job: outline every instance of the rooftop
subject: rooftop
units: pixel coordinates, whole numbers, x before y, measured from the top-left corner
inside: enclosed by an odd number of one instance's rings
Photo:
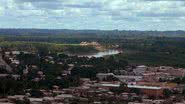
[[[150,89],[157,90],[161,89],[161,87],[157,87],[147,86],[133,85],[127,85],[128,88],[132,88],[145,89]]]
[[[108,87],[119,87],[121,85],[119,84],[112,84],[105,83],[101,84],[97,84],[97,86]]]

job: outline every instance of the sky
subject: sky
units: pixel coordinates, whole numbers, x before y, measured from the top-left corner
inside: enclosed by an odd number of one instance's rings
[[[79,30],[84,29],[113,30],[115,29],[122,30],[181,30],[185,30],[185,0],[0,0],[0,28],[34,28],[57,29],[75,29]]]

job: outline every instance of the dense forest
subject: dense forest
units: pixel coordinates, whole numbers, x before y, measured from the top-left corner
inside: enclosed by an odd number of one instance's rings
[[[126,59],[129,63],[134,64],[142,64],[158,66],[159,65],[165,65],[177,67],[185,67],[185,31],[124,31],[114,30],[110,31],[102,30],[64,30],[60,29],[56,30],[38,29],[0,29],[0,47],[9,47],[13,49],[33,51],[34,50],[46,52],[67,52],[78,53],[82,52],[86,53],[93,52],[97,52],[98,50],[91,46],[85,47],[80,46],[79,43],[85,41],[90,42],[94,41],[98,42],[102,45],[107,46],[115,45],[119,45],[119,49],[123,50],[123,54],[116,55],[117,58],[122,59]]]

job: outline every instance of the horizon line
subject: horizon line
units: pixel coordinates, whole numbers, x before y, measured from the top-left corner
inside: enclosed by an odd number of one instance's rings
[[[181,29],[177,30],[141,30],[137,29],[139,30],[135,29],[131,30],[125,29],[74,29],[60,28],[62,29],[56,28],[0,28],[1,29],[16,29],[14,30],[18,29],[22,30],[20,29],[25,29],[32,30],[30,29],[37,30],[67,30],[82,31],[154,31],[161,32],[172,31],[170,32],[177,31],[181,31],[185,32],[185,30],[179,30]]]

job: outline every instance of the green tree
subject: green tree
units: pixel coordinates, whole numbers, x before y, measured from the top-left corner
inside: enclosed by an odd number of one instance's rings
[[[165,89],[164,88],[163,93],[166,98],[170,97],[172,93],[171,90],[167,89]]]

